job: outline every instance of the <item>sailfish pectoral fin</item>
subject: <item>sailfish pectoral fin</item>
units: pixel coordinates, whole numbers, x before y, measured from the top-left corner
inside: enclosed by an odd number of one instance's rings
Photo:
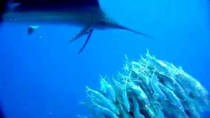
[[[93,32],[93,29],[89,29],[91,30],[87,32],[88,34],[88,36],[84,44],[80,50],[79,50],[78,54],[80,54],[84,49],[89,41],[90,38]]]
[[[73,39],[68,42],[71,43],[75,41],[81,37],[82,36],[86,34],[87,34],[87,33],[91,26],[91,24],[89,24],[85,26]]]
[[[84,27],[73,39],[69,41],[69,43],[73,43],[72,42],[77,40],[82,36],[87,34],[88,36],[85,42],[82,47],[79,51],[78,54],[80,54],[84,49],[89,41],[90,38],[93,32],[93,29],[90,29],[92,24],[90,23]]]

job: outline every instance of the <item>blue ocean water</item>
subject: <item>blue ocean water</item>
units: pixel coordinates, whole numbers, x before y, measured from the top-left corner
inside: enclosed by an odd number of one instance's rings
[[[85,40],[85,36],[75,43],[69,44],[68,41],[76,35],[81,28],[76,26],[70,25],[41,24],[39,29],[32,35],[28,36],[26,30],[30,24],[5,23],[0,29],[0,95],[5,114],[9,118],[76,118],[77,115],[85,113],[85,108],[78,103],[86,98],[85,86],[89,86],[92,88],[99,88],[99,75],[106,76],[113,76],[122,69],[125,57],[125,53],[131,60],[138,60],[140,56],[145,54],[147,49],[158,58],[173,63],[177,66],[182,66],[184,70],[196,78],[210,91],[209,75],[210,71],[210,46],[210,0],[129,0],[100,0],[101,8],[111,17],[122,24],[128,27],[145,33],[154,37],[154,39],[149,39],[124,30],[95,30],[89,43],[83,52],[77,56],[77,52]],[[210,114],[207,112],[204,118],[209,118]]]

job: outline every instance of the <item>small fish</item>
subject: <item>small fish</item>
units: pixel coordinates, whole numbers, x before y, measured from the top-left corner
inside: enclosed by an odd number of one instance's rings
[[[105,78],[101,77],[100,83],[101,85],[101,90],[103,93],[104,94],[109,98],[112,98],[110,99],[114,102],[116,102],[116,94],[114,89],[112,85],[108,82],[107,81]]]
[[[125,85],[125,86],[122,90],[121,95],[123,103],[124,106],[127,112],[130,112],[130,106],[129,99],[127,93],[128,95],[127,90],[127,85]]]
[[[153,73],[150,80],[151,86],[154,93],[154,95],[158,96],[160,99],[166,100],[166,96],[165,95],[162,91],[159,86],[159,84],[157,76]]]
[[[140,107],[138,101],[135,97],[132,97],[134,110],[134,118],[145,118],[144,115],[143,116],[140,112]]]
[[[109,118],[119,118],[116,114],[109,109],[105,107],[99,105],[93,102],[92,102],[95,106],[95,110],[94,108],[95,111],[100,113],[104,115],[105,115],[105,118],[107,116]]]
[[[32,35],[30,34],[34,33],[35,30],[39,28],[39,26],[29,26],[28,29],[28,35]]]
[[[130,31],[149,38],[154,38],[150,36],[140,32],[133,30],[121,25],[110,18],[105,14],[101,8],[98,0],[1,0],[0,3],[0,22],[4,22],[33,23],[38,24],[42,23],[59,24],[70,24],[79,25],[83,27],[83,28],[74,38],[69,41],[69,43],[73,42],[77,40],[84,35],[88,35],[86,40],[84,44],[78,53],[81,53],[84,49],[89,41],[90,38],[95,29],[99,29],[103,30],[108,28],[115,29],[121,29]],[[29,27],[28,32],[29,34],[33,33],[34,29]]]
[[[120,104],[119,106],[121,115],[120,114],[120,118],[133,118],[130,113],[126,111],[124,107]]]
[[[86,87],[87,90],[86,91],[89,95],[91,99],[92,97],[93,102],[95,99],[95,101],[99,101],[100,104],[106,107],[112,111],[116,114],[119,114],[119,111],[113,102],[111,101],[102,94],[99,92],[88,87]]]
[[[133,92],[134,93],[135,93],[139,101],[143,102],[144,104],[148,104],[149,106],[150,103],[148,98],[146,94],[141,87],[132,82],[129,82],[128,84],[128,88],[132,90]]]
[[[180,100],[175,93],[163,85],[162,84],[158,84],[160,85],[160,87],[167,97],[167,98],[171,103],[172,104],[177,107],[180,111],[184,112],[184,109]]]

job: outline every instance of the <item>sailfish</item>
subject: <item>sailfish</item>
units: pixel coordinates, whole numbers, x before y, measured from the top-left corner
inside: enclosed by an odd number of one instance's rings
[[[72,24],[79,25],[83,27],[81,31],[72,39],[68,42],[71,43],[79,39],[82,35],[87,35],[87,38],[85,42],[81,48],[78,53],[81,53],[86,46],[92,34],[95,29],[102,29],[102,30],[107,28],[116,29],[122,29],[130,31],[147,37],[152,38],[151,36],[145,34],[128,28],[122,25],[121,25],[112,19],[107,16],[100,6],[99,1],[100,0],[0,0],[0,23],[5,22],[21,22],[34,23],[39,24],[37,23],[68,24]],[[32,34],[35,29],[39,28],[39,26],[29,26],[28,29],[28,35]]]

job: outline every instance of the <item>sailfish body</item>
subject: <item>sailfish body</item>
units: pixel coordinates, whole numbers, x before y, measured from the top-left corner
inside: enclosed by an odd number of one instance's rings
[[[86,41],[82,48],[80,49],[79,54],[84,49],[90,38],[94,30],[92,29],[102,29],[109,28],[124,29],[149,37],[148,35],[129,29],[120,25],[109,18],[106,15],[101,9],[98,0],[1,0],[0,3],[0,22],[25,22],[33,24],[47,23],[68,24],[73,24],[83,26],[83,29],[69,42],[72,42],[78,39],[82,36],[87,34],[88,36]],[[33,27],[29,27],[29,31],[33,31]]]

